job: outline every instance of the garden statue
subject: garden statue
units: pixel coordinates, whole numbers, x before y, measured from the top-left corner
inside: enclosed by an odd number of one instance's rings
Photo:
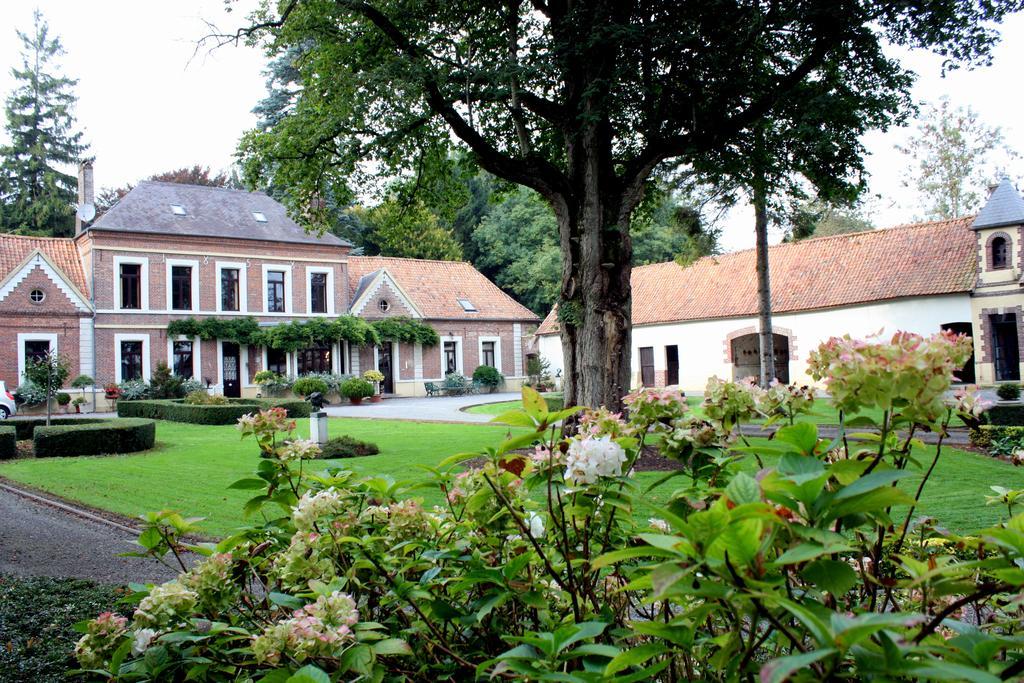
[[[326,403],[326,401],[322,392],[317,391],[309,394],[307,399],[311,404],[314,411],[321,411]]]

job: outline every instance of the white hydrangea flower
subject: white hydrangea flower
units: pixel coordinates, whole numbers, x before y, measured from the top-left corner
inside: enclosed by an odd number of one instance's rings
[[[285,462],[307,459],[316,459],[322,452],[320,446],[311,440],[296,439],[289,442],[284,445],[277,450],[277,455],[279,459]]]
[[[621,476],[622,466],[626,460],[626,454],[623,448],[608,436],[602,437],[588,437],[571,441],[569,446],[566,461],[565,479],[576,485],[587,485],[595,483],[600,477]]]
[[[670,533],[671,529],[667,521],[659,518],[653,518],[653,517],[648,520],[650,526],[657,531],[664,533]]]
[[[148,628],[145,628],[135,631],[132,643],[132,655],[138,655],[146,651],[151,643],[158,635],[157,631]]]
[[[539,538],[543,536],[545,531],[544,520],[542,516],[539,513],[531,511],[526,516],[525,521],[528,527],[530,535],[534,538]]]
[[[292,513],[292,521],[298,531],[309,531],[313,530],[315,522],[326,515],[335,514],[341,511],[342,503],[340,494],[332,487],[312,495],[310,491],[306,491],[298,502]]]

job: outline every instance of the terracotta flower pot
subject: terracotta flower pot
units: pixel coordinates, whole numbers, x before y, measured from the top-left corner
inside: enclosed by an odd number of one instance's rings
[[[375,403],[379,403],[382,399],[382,395],[378,393],[379,394],[374,394],[371,398],[371,402]]]
[[[362,397],[350,397],[351,406],[352,405],[356,406],[361,405],[362,401]]]

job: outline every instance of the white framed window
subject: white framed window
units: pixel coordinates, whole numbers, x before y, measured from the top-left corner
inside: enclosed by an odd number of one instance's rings
[[[289,377],[293,375],[293,371],[294,365],[291,358],[291,354],[286,351],[279,349],[272,349],[265,347],[262,350],[262,368],[276,373],[285,377]]]
[[[439,343],[441,358],[441,376],[442,378],[451,372],[455,372],[461,374],[465,374],[463,360],[463,338],[460,336],[450,336],[446,337],[442,336],[440,345]]]
[[[242,387],[250,387],[254,386],[251,382],[251,374],[249,364],[248,350],[249,346],[245,344],[239,344],[239,364],[238,369],[239,385]],[[216,340],[217,356],[217,390],[222,394],[224,387],[224,356],[223,349],[225,340]]]
[[[175,376],[182,377],[189,377],[200,380],[202,367],[201,360],[201,341],[199,337],[188,337],[180,335],[167,339],[167,364]],[[179,366],[187,366],[189,372],[183,372],[184,368]]]
[[[262,268],[263,276],[263,313],[273,313],[290,314],[292,310],[292,269],[291,265],[263,264]]]
[[[230,312],[247,313],[247,271],[246,264],[242,262],[235,262],[217,261],[215,283],[216,308],[217,312]]]
[[[58,353],[58,333],[18,333],[17,340],[18,378],[22,381],[27,363],[30,360],[51,353]]]
[[[488,365],[502,372],[501,357],[501,339],[497,336],[482,336],[478,338],[478,365]]]
[[[114,270],[114,279],[113,283],[115,308],[122,310],[150,311],[149,294],[149,258],[145,257],[113,256]]]
[[[307,267],[305,280],[306,312],[310,314],[322,314],[333,315],[335,310],[334,303],[334,269],[323,267]]]
[[[166,259],[166,311],[187,311],[196,312],[200,310],[199,281],[199,260],[177,259]],[[187,276],[187,281],[182,277]]]
[[[150,354],[150,338],[148,334],[140,334],[124,333],[114,335],[115,381],[120,383],[129,379],[141,379],[148,382],[151,377]]]

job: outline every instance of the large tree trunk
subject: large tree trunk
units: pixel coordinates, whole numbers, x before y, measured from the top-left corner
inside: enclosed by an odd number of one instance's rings
[[[762,387],[767,387],[775,376],[770,277],[769,270],[767,201],[765,184],[763,176],[755,180],[753,190],[753,201],[755,213],[756,250],[759,316],[759,345],[760,365],[759,382]]]

